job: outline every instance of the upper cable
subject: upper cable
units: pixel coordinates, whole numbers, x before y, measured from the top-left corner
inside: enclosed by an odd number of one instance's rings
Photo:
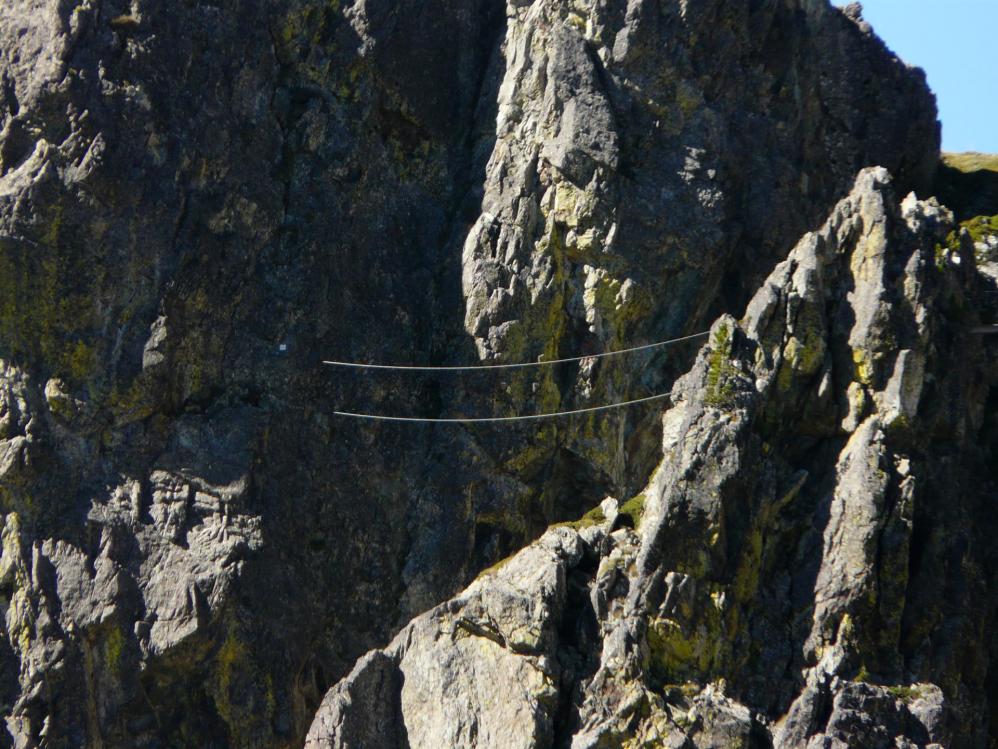
[[[533,362],[498,364],[460,365],[403,365],[373,364],[337,361],[323,361],[323,365],[357,369],[407,371],[463,371],[496,370],[528,368],[547,366],[593,359],[607,358],[657,348],[703,337],[709,335],[709,331],[703,332],[655,343],[613,351],[573,357]]]

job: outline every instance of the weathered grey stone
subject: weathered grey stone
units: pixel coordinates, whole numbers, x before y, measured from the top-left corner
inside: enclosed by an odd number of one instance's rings
[[[559,527],[496,569],[485,573],[459,597],[413,620],[383,652],[375,651],[364,658],[350,675],[327,695],[305,743],[311,749],[382,745],[385,721],[397,720],[405,736],[405,747],[467,746],[527,749],[551,744],[557,704],[560,671],[555,658],[559,626],[566,604],[568,573],[582,561],[583,543],[576,531]],[[358,718],[376,705],[378,719],[355,728]],[[399,705],[400,718],[393,718],[391,705]],[[377,677],[377,694],[366,685]]]
[[[342,747],[346,749],[361,749],[374,746],[385,749],[402,749],[407,746],[400,708],[401,677],[397,663],[381,651],[373,651],[359,660],[353,670],[336,688],[327,693],[305,742],[306,749],[325,749],[329,747]]]
[[[609,403],[670,390],[698,344],[543,370],[441,377],[345,372],[318,365],[324,359],[419,362],[527,361],[593,353],[703,330],[722,313],[740,312],[775,263],[847,193],[859,168],[882,163],[903,192],[928,186],[939,155],[936,110],[922,75],[893,57],[853,10],[844,15],[825,1],[281,0],[246,2],[11,0],[0,5],[0,510],[4,515],[0,701],[14,746],[299,746],[323,695],[363,654],[409,634],[360,666],[326,705],[313,741],[423,746],[750,742],[812,683],[825,689],[864,665],[888,683],[939,683],[949,710],[953,684],[976,696],[988,679],[954,664],[988,661],[966,621],[985,621],[987,567],[976,546],[980,466],[991,439],[983,415],[958,402],[983,403],[986,378],[944,318],[972,299],[972,259],[949,247],[933,255],[951,220],[932,202],[906,202],[903,237],[884,172],[864,172],[860,190],[773,276],[741,325],[725,316],[720,369],[700,360],[663,422],[653,407],[498,429],[348,423],[332,411],[434,415],[531,413]],[[872,498],[834,478],[850,435],[876,422],[885,477],[850,469],[885,491]],[[610,495],[623,500],[590,527],[541,535],[550,524],[579,517]],[[488,575],[455,603],[437,609],[488,567],[524,546],[523,566]],[[869,521],[840,545],[826,523],[833,510]],[[885,642],[838,647],[848,616],[861,634],[880,626]],[[937,520],[940,485],[964,487],[952,517]],[[844,570],[881,605],[835,583],[832,570]],[[827,555],[822,617],[814,618],[815,581]],[[955,705],[959,717],[982,714],[982,696]],[[920,246],[900,268],[890,261],[909,240]],[[938,289],[935,264],[964,280]],[[971,362],[953,373],[941,365],[951,353]]]
[[[974,638],[981,615],[991,627],[993,591],[976,601],[968,591],[982,590],[987,554],[965,549],[961,516],[976,507],[974,469],[982,458],[968,443],[943,467],[926,457],[934,428],[965,435],[980,418],[981,400],[963,397],[970,382],[982,381],[989,367],[977,341],[954,315],[980,287],[966,247],[959,263],[936,263],[936,245],[952,226],[932,204],[906,200],[902,212],[884,169],[865,170],[822,228],[804,238],[763,284],[741,320],[719,318],[692,369],[674,387],[673,404],[663,416],[663,459],[642,494],[645,507],[639,529],[553,530],[493,573],[482,576],[466,593],[412,623],[388,650],[420,677],[410,699],[402,687],[402,723],[417,728],[415,745],[493,746],[494,738],[476,739],[469,727],[495,718],[495,690],[482,694],[480,681],[512,662],[504,677],[525,685],[527,701],[521,713],[502,713],[510,723],[509,746],[800,747],[984,746],[980,723],[989,708],[984,675],[956,650],[941,654],[928,636],[939,609],[911,610],[925,590],[952,583],[968,586],[960,597],[964,611],[948,620],[980,660],[987,661],[988,641]],[[496,645],[459,650],[442,634],[455,616]],[[547,694],[525,665],[539,654],[550,681]],[[552,727],[536,718],[543,704],[561,706]],[[552,594],[566,578],[582,588],[579,595]],[[320,710],[314,726],[323,726],[343,706]],[[970,568],[948,568],[943,558],[956,552]],[[509,710],[525,702],[498,689]],[[941,534],[925,547],[924,534]]]

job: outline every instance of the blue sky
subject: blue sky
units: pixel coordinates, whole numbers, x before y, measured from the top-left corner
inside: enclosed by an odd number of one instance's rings
[[[931,87],[937,96],[943,129],[943,149],[947,151],[978,151],[998,153],[998,0],[863,0],[864,16],[893,51],[907,62],[925,69]]]

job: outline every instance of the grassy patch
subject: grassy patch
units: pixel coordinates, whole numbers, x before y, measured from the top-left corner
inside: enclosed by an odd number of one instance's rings
[[[978,216],[966,221],[962,222],[961,226],[966,229],[975,243],[983,241],[988,236],[993,236],[998,235],[998,215],[993,216]]]
[[[943,154],[933,191],[946,206],[953,210],[958,220],[963,221],[978,216],[998,213],[998,155],[975,153]]]
[[[633,528],[637,528],[639,522],[644,513],[646,497],[643,493],[632,498],[619,507],[619,515],[625,520],[625,524],[629,524]]]
[[[598,506],[588,512],[580,519],[556,524],[554,527],[567,527],[575,530],[579,530],[604,523],[607,520],[601,506]]]
[[[514,558],[515,554],[514,554],[502,559],[493,565],[483,570],[476,576],[476,580],[492,575],[498,572],[510,562]]]
[[[920,697],[920,691],[917,687],[898,685],[886,687],[886,690],[894,697],[906,703],[912,702]]]
[[[998,154],[988,154],[976,152],[965,152],[961,153],[942,153],[942,160],[945,165],[965,173],[985,170],[998,172]]]
[[[985,242],[986,238],[990,236],[998,236],[998,215],[991,216],[980,215],[961,222],[958,229],[951,231],[947,238],[945,245],[938,244],[936,248],[936,263],[938,268],[943,266],[946,251],[958,252],[960,248],[960,229],[966,229],[972,241],[976,244]],[[978,262],[993,260],[995,253],[991,250],[979,251],[975,252]]]

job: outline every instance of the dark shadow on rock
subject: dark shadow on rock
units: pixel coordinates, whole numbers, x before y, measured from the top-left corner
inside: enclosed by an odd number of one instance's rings
[[[998,172],[987,169],[980,169],[967,172],[945,164],[940,164],[935,183],[934,192],[941,202],[955,212],[958,221],[968,220],[976,216],[998,214]]]

